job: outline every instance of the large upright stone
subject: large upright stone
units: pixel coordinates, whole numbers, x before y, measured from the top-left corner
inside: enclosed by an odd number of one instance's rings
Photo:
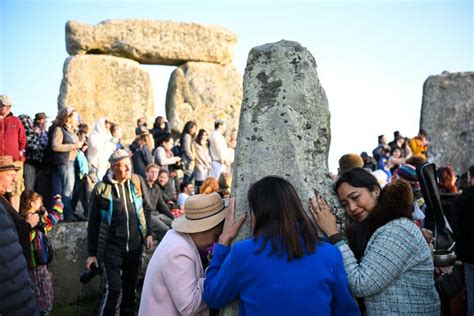
[[[63,223],[61,222],[52,230],[49,236],[54,250],[54,257],[49,267],[53,275],[54,295],[54,307],[77,304],[84,302],[94,302],[98,295],[99,291],[100,277],[96,277],[88,283],[83,285],[79,281],[81,273],[86,270],[87,250],[87,222]]]
[[[233,53],[238,37],[232,32],[220,26],[211,26],[199,24],[170,21],[146,20],[129,20],[106,20],[94,26],[74,21],[68,21],[66,25],[66,40],[67,50],[70,55],[83,54],[106,54],[133,59],[141,63],[150,64],[179,65],[189,61],[194,61],[226,64],[232,61]]]
[[[98,118],[103,117],[122,126],[124,134],[123,138],[124,142],[133,141],[136,119],[143,116],[154,118],[153,92],[149,74],[135,61],[118,57],[99,55],[72,56],[66,59],[63,71],[64,75],[61,85],[58,101],[58,107],[71,106],[78,110],[82,121],[86,123],[92,128]]]
[[[430,144],[428,152],[428,159],[436,163],[437,167],[441,166],[452,165],[456,170],[458,174],[466,172],[470,165],[474,165],[474,72],[454,73],[443,72],[441,75],[431,76],[425,81],[423,89],[423,97],[420,124],[428,133]]]
[[[224,119],[227,123],[229,130],[238,126],[238,121],[242,99],[242,78],[235,68],[232,64],[225,65],[221,65],[209,63],[201,63],[189,62],[178,67],[172,74],[169,82],[166,100],[166,109],[167,117],[174,132],[181,132],[184,125],[188,120],[194,120],[198,123],[198,128],[203,128],[207,130],[209,134],[214,130],[214,123],[215,119]]]
[[[249,54],[244,80],[244,98],[241,111],[238,139],[233,174],[232,194],[236,196],[236,218],[240,213],[249,211],[247,193],[250,185],[265,176],[276,175],[288,179],[296,189],[306,210],[309,197],[314,196],[314,189],[318,190],[327,200],[341,223],[343,216],[343,212],[332,189],[332,181],[329,175],[327,161],[330,142],[330,116],[326,95],[318,79],[316,61],[309,51],[298,43],[289,41],[282,41],[253,48]],[[240,230],[236,240],[247,238],[251,233],[250,219],[249,217]],[[237,315],[237,305],[233,304],[225,310],[225,315]]]

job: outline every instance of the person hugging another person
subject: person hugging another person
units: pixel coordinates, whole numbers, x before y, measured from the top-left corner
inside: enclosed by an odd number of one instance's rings
[[[28,265],[30,277],[34,284],[36,298],[42,316],[48,314],[53,309],[53,297],[54,293],[53,288],[52,276],[48,269],[48,265],[53,258],[53,255],[50,242],[48,240],[48,232],[62,219],[63,207],[60,194],[55,196],[52,210],[48,211],[43,207],[42,196],[31,190],[26,190],[21,194],[20,201],[20,217],[25,221],[33,214],[39,214],[39,222],[31,228],[29,235],[30,243],[30,253]]]
[[[358,298],[362,310],[365,306],[366,315],[440,315],[440,300],[435,288],[433,276],[434,269],[432,256],[427,243],[420,230],[412,221],[413,203],[413,194],[410,185],[405,181],[399,180],[389,184],[382,190],[373,176],[362,168],[354,168],[342,175],[335,183],[335,190],[348,216],[357,223],[347,229],[347,240],[338,230],[335,217],[321,195],[309,200],[309,208],[319,227],[329,237],[329,241],[337,246],[341,252],[352,293]]]
[[[174,316],[183,315],[208,315],[209,311],[203,298],[204,271],[208,264],[208,250],[218,239],[222,231],[224,219],[228,210],[225,203],[217,193],[206,195],[195,195],[188,198],[185,203],[184,208],[185,215],[177,218],[172,223],[172,229],[168,231],[163,239],[156,249],[148,266],[145,277],[140,303],[139,316],[158,315]]]
[[[204,282],[204,299],[210,308],[222,308],[236,299],[240,300],[239,311],[240,315],[360,315],[357,305],[351,295],[341,255],[337,248],[319,238],[316,225],[305,212],[295,189],[287,180],[274,176],[268,176],[251,185],[247,196],[251,218],[252,236],[248,239],[237,242],[230,249],[230,242],[236,235],[245,217],[241,215],[236,221],[234,217],[234,201],[231,199],[222,234],[214,248],[212,260],[206,272],[206,278]]]

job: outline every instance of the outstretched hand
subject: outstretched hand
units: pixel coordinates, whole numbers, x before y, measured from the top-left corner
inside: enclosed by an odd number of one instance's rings
[[[234,220],[234,216],[235,198],[231,197],[229,202],[229,206],[226,215],[223,230],[218,242],[226,246],[229,246],[231,241],[237,234],[239,230],[246,218],[247,213],[241,214],[237,220]]]
[[[328,237],[338,233],[337,225],[336,222],[336,218],[332,212],[331,212],[330,208],[325,200],[321,195],[317,194],[317,196],[309,199],[309,212],[318,226]]]

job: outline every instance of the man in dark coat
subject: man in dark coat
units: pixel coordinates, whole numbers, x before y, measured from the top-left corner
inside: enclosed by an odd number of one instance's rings
[[[459,259],[463,260],[467,294],[468,306],[468,311],[467,315],[474,315],[474,166],[470,166],[468,174],[468,181],[469,185],[454,202],[451,207],[451,212],[453,224],[453,228],[456,241],[456,252]]]
[[[28,273],[26,260],[23,254],[22,246],[20,245],[19,238],[15,225],[9,213],[8,208],[12,208],[3,195],[12,190],[15,183],[16,173],[18,169],[14,164],[11,156],[0,156],[0,315],[4,316],[13,315],[27,316],[34,315],[39,315],[35,294]]]

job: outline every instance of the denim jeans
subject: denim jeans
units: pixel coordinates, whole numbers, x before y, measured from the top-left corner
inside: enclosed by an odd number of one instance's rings
[[[25,190],[35,190],[35,184],[37,176],[37,169],[34,165],[27,162],[25,162],[24,165],[24,174],[25,186]]]
[[[193,171],[194,172],[190,175],[188,175],[184,174],[183,179],[183,181],[188,182],[190,182],[190,184],[193,180],[195,176],[195,172]]]
[[[74,161],[69,161],[65,164],[59,164],[55,166],[53,173],[53,196],[56,194],[60,194],[62,197],[62,201],[64,205],[64,218],[67,219],[73,215],[74,211],[72,210],[71,203],[73,192],[75,179],[74,166]]]
[[[465,262],[464,265],[464,270],[467,295],[468,310],[467,315],[471,315],[470,316],[474,315],[474,264],[470,264]]]

